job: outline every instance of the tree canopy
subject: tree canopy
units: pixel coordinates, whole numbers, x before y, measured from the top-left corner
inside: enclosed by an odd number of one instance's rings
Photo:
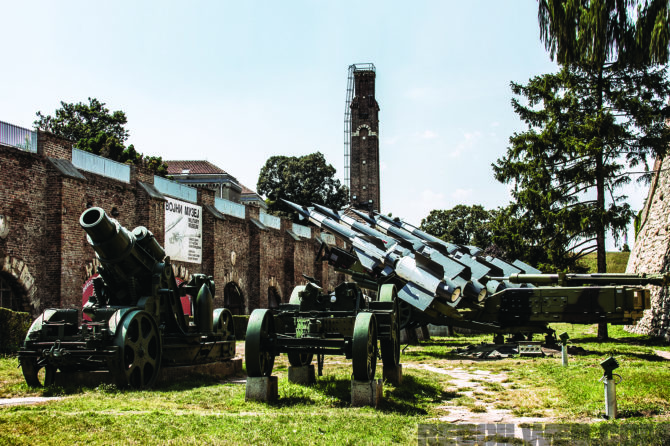
[[[540,29],[540,37],[551,57],[556,59],[560,64],[576,63],[601,65],[605,63],[619,62],[624,65],[638,64],[665,64],[668,60],[668,47],[670,40],[670,19],[667,0],[538,0],[538,18]]]
[[[421,229],[433,235],[451,243],[476,246],[482,249],[488,248],[492,244],[490,223],[495,217],[496,212],[486,210],[483,206],[479,205],[468,206],[466,205],[458,205],[450,209],[444,210],[432,210],[428,216],[421,221]]]
[[[299,157],[275,156],[269,158],[261,170],[256,190],[261,194],[266,196],[269,212],[278,215],[293,215],[292,210],[279,200],[285,199],[307,207],[314,203],[326,206],[333,209],[339,209],[347,203],[348,197],[348,191],[335,176],[336,171],[334,167],[326,162],[324,155],[319,152]]]
[[[54,115],[43,115],[39,110],[36,114],[38,118],[34,123],[36,129],[50,132],[56,135],[73,141],[77,149],[93,153],[119,162],[139,165],[143,165],[158,175],[165,176],[167,172],[167,165],[163,163],[161,157],[147,157],[137,152],[132,144],[126,148],[125,143],[130,133],[124,127],[127,123],[127,118],[123,111],[110,112],[104,103],[95,98],[88,98],[88,104],[82,103],[68,103],[61,101],[61,108],[57,109]]]

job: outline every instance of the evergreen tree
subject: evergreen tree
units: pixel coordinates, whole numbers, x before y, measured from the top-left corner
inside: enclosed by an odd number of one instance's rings
[[[512,84],[513,93],[526,99],[523,104],[517,97],[512,102],[515,111],[528,126],[528,131],[513,134],[506,155],[493,165],[496,180],[513,184],[514,203],[501,214],[497,227],[503,221],[514,228],[506,231],[494,231],[494,243],[517,256],[546,270],[574,270],[579,257],[604,247],[606,231],[611,230],[615,237],[623,234],[633,214],[623,195],[617,195],[620,188],[632,180],[623,164],[631,168],[648,169],[648,160],[664,152],[670,140],[670,134],[664,120],[664,99],[669,86],[663,69],[623,67],[611,64],[605,69],[590,69],[574,65],[566,65],[557,73],[535,77],[526,85]]]

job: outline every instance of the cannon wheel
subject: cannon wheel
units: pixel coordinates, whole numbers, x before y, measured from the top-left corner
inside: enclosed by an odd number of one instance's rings
[[[275,356],[270,344],[270,339],[274,334],[274,318],[270,311],[266,309],[257,309],[252,312],[249,319],[245,342],[245,360],[248,377],[257,377],[270,376],[273,368]]]
[[[398,305],[399,313],[398,311],[399,323],[399,328],[402,329],[406,328],[410,323],[412,319],[412,306],[404,301],[399,301]]]
[[[47,387],[53,384],[55,380],[56,367],[52,366],[38,366],[36,358],[21,358],[20,363],[24,377],[28,386],[38,388],[43,387]]]
[[[221,334],[224,336],[224,340],[235,340],[235,335],[234,322],[232,313],[228,310],[223,308],[219,308],[214,310],[213,315],[213,330],[215,334]]]
[[[154,320],[150,314],[141,310],[136,310],[128,313],[124,318],[116,333],[115,344],[121,350],[121,357],[117,369],[117,382],[120,387],[130,386],[135,389],[149,389],[155,384],[161,364],[162,350],[161,339]]]
[[[354,329],[352,351],[352,362],[354,379],[358,381],[369,381],[373,379],[376,371],[377,349],[377,328],[376,319],[373,313],[363,312],[357,315],[355,320]]]
[[[391,319],[390,338],[385,338],[380,340],[380,347],[382,360],[385,366],[395,366],[399,364],[400,360],[400,327],[398,321],[398,302],[396,289],[393,284],[384,284],[380,290],[380,302],[393,302],[393,313]]]

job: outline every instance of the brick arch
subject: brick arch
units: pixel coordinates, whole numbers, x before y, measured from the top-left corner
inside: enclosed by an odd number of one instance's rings
[[[246,301],[243,294],[242,290],[236,282],[231,281],[226,284],[223,291],[224,297],[224,307],[231,311],[232,315],[233,314],[241,315],[246,313]]]
[[[13,289],[21,294],[21,298],[24,303],[24,311],[35,313],[39,312],[40,304],[39,299],[36,298],[36,288],[34,278],[25,262],[17,258],[11,256],[7,256],[2,263],[2,267],[1,271],[5,278],[9,278],[9,280],[12,284]]]

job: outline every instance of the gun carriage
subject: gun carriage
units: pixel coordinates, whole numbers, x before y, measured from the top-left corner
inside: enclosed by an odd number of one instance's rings
[[[343,355],[352,360],[354,380],[369,381],[375,376],[377,358],[379,351],[385,367],[398,365],[400,352],[397,307],[398,301],[395,287],[391,283],[380,287],[378,300],[370,300],[355,283],[349,282],[340,283],[331,293],[324,292],[315,282],[311,281],[306,285],[297,286],[293,291],[288,304],[281,304],[277,310],[255,309],[250,316],[245,343],[245,357],[247,373],[250,377],[270,376],[276,355],[286,353],[291,366],[299,367],[311,364],[315,354],[317,358],[319,377],[322,373],[324,355]]]
[[[109,218],[101,208],[92,207],[81,214],[80,223],[101,264],[93,281],[94,292],[82,311],[92,320],[79,323],[79,312],[75,309],[47,309],[32,323],[18,357],[26,382],[31,386],[49,385],[54,382],[56,372],[85,372],[108,371],[119,387],[148,388],[154,385],[161,367],[208,363],[235,357],[235,340],[232,314],[226,308],[213,309],[214,282],[211,277],[194,273],[188,282],[177,285],[170,259],[148,229],[141,226],[130,232],[113,219]],[[192,303],[193,318],[184,315],[180,296],[196,296]]]

